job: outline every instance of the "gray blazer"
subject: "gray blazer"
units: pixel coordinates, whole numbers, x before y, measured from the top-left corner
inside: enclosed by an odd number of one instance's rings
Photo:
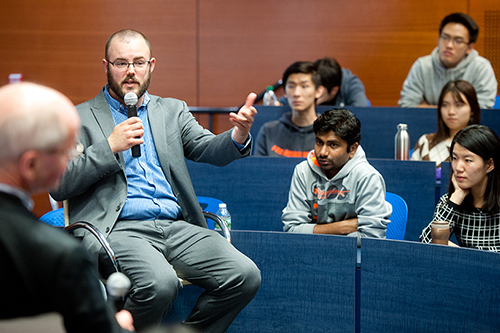
[[[84,153],[70,162],[61,182],[60,188],[50,194],[58,201],[69,199],[69,213],[70,223],[78,221],[87,221],[92,223],[107,236],[112,231],[127,197],[127,186],[123,153],[113,154],[107,140],[115,126],[111,113],[102,90],[95,98],[76,106],[82,121],[80,139],[84,147]],[[196,197],[186,165],[184,157],[194,161],[208,163],[219,166],[224,166],[236,159],[248,156],[251,151],[251,144],[240,152],[231,139],[231,129],[217,136],[200,126],[189,111],[185,102],[176,99],[159,97],[151,95],[151,100],[148,106],[148,117],[154,142],[162,169],[181,207],[183,219],[193,224],[206,227],[206,223]],[[100,246],[92,236],[86,237],[86,230],[77,230],[74,236],[83,237],[83,244],[94,254],[98,253]]]

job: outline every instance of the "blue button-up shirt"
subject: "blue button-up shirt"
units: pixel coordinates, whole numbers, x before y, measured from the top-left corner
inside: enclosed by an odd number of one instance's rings
[[[137,110],[137,116],[141,119],[144,129],[144,143],[140,145],[141,149],[141,156],[137,158],[132,158],[130,149],[123,151],[128,188],[127,199],[120,214],[119,219],[131,220],[178,219],[181,213],[181,209],[169,183],[166,178],[160,165],[153,139],[151,130],[147,114],[147,107],[150,101],[149,93],[144,94],[144,101]],[[103,88],[105,97],[111,110],[115,125],[119,124],[127,119],[127,110],[125,106],[115,99],[111,97],[108,91],[109,86],[107,85]]]

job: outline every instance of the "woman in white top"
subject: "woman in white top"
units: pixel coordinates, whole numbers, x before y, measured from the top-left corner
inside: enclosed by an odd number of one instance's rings
[[[480,123],[480,110],[475,89],[469,82],[463,80],[449,81],[443,88],[439,97],[437,110],[438,130],[436,133],[426,134],[419,138],[410,160],[428,160],[436,162],[436,167],[440,168],[441,163],[445,161],[450,161],[450,146],[453,138],[457,132],[469,125]]]

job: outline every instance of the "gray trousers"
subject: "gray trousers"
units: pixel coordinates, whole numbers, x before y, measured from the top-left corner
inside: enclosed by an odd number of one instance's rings
[[[261,280],[260,271],[252,261],[233,247],[228,241],[216,232],[181,221],[159,220],[150,221],[122,220],[117,222],[107,239],[114,251],[123,273],[131,279],[132,288],[123,307],[132,313],[137,332],[152,327],[158,326],[166,315],[182,286],[177,276],[205,289],[185,323],[202,332],[224,332],[238,314],[254,297],[260,285]]]

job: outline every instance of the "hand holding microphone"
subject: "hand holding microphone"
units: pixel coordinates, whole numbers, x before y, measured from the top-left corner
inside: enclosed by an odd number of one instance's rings
[[[138,99],[137,95],[133,92],[128,92],[124,97],[124,101],[127,107],[127,114],[128,118],[135,117],[137,116],[137,109],[136,105],[138,101]],[[139,144],[131,148],[131,153],[133,158],[139,157],[141,156],[141,152]]]

